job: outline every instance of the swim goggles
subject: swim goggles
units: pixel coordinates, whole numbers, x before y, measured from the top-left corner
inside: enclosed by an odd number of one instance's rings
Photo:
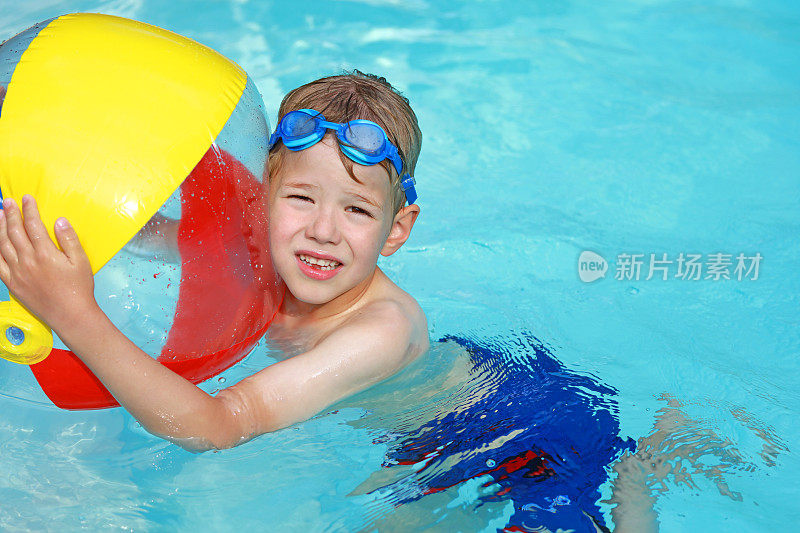
[[[354,120],[344,123],[335,123],[326,121],[323,115],[316,111],[308,109],[288,112],[282,119],[268,141],[270,150],[280,138],[288,150],[301,151],[314,145],[324,137],[328,129],[335,131],[342,151],[347,157],[358,164],[371,166],[389,158],[400,177],[400,183],[409,206],[416,201],[415,180],[408,174],[402,174],[403,163],[396,147],[388,139],[383,129],[376,123],[366,120]]]

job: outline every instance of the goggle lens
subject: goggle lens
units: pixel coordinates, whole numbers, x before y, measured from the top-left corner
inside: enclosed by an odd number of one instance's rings
[[[284,134],[292,138],[298,138],[307,136],[313,133],[317,126],[317,122],[316,117],[311,116],[303,112],[295,111],[290,113],[289,113],[284,117],[282,125],[284,129]]]
[[[345,142],[356,148],[366,155],[375,157],[379,154],[383,153],[385,144],[385,136],[382,130],[377,126],[370,124],[348,124],[344,131],[344,138]]]

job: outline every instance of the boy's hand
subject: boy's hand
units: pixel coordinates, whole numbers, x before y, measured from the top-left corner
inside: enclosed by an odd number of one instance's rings
[[[64,218],[57,219],[55,226],[55,234],[61,250],[52,241],[41,219],[34,199],[29,195],[24,195],[22,202],[22,214],[15,200],[8,198],[3,201],[3,209],[0,213],[0,279],[23,305],[57,331],[66,320],[82,309],[97,305],[94,299],[94,282],[90,264],[74,230]]]

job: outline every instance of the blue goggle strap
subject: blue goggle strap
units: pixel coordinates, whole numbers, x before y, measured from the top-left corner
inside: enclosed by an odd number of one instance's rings
[[[400,184],[405,194],[407,201],[408,205],[414,204],[418,198],[417,194],[415,190],[415,179],[408,174],[404,174],[401,178]]]
[[[415,179],[408,174],[401,174],[403,164],[396,147],[387,140],[386,146],[387,156],[390,159],[394,166],[400,179],[400,184],[406,197],[408,205],[414,204],[418,197],[415,188]]]

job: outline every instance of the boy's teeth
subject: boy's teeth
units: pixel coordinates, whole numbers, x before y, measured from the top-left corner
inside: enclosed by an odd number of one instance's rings
[[[341,264],[336,261],[324,259],[321,259],[301,254],[299,256],[301,260],[308,264],[317,266],[324,270],[329,270],[337,267]]]

